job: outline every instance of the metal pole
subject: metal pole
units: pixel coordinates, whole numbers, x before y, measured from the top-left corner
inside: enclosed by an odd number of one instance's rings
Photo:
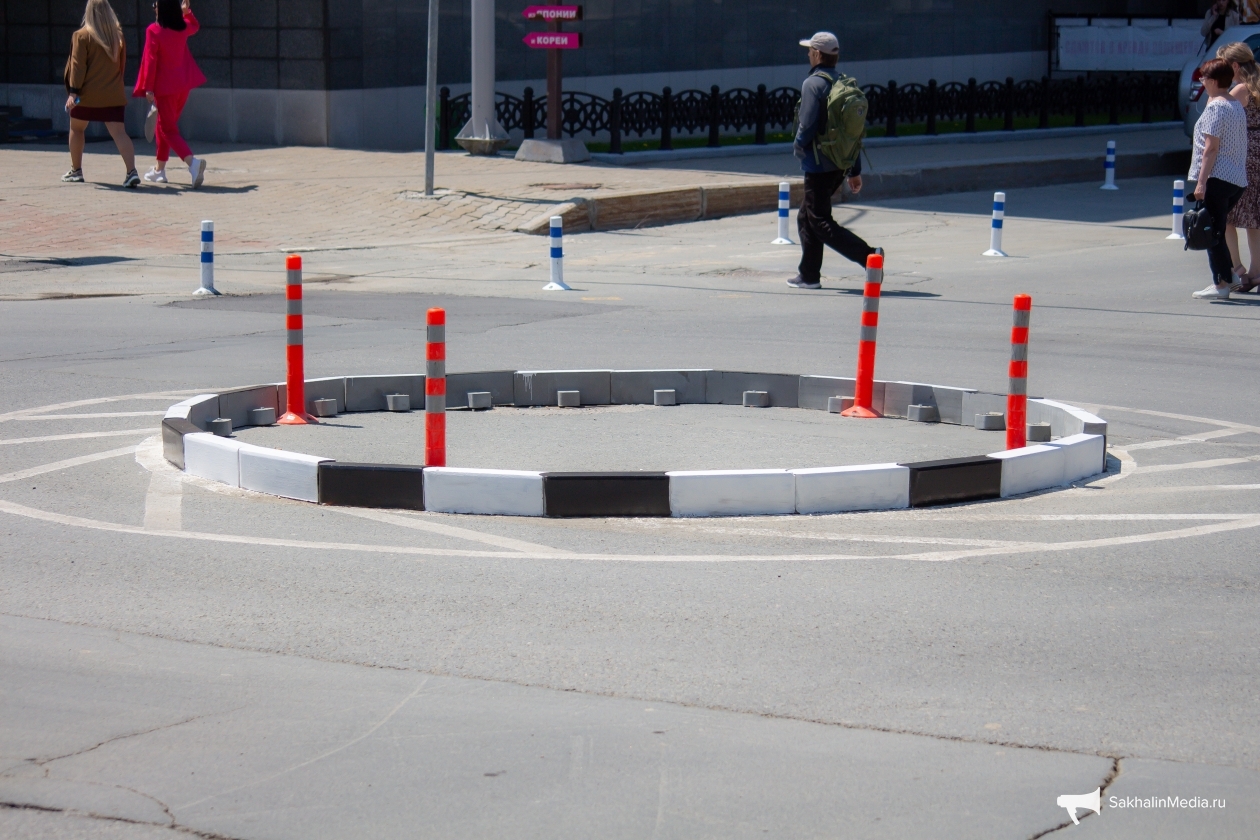
[[[425,185],[424,194],[431,197],[434,193],[434,153],[436,127],[438,30],[439,14],[439,0],[429,0],[428,9],[428,31],[426,83],[425,130]]]

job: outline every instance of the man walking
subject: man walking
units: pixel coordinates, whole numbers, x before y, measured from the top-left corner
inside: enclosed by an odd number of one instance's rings
[[[855,158],[847,170],[842,170],[819,146],[828,129],[828,97],[836,80],[839,46],[837,37],[829,32],[818,32],[810,39],[800,41],[801,46],[808,47],[811,70],[802,87],[798,126],[793,149],[804,173],[804,199],[797,216],[802,255],[797,276],[786,284],[803,289],[819,289],[824,246],[829,246],[853,262],[865,266],[867,257],[877,251],[859,237],[837,223],[832,216],[831,199],[846,178],[853,193],[859,193],[862,187],[860,156]]]

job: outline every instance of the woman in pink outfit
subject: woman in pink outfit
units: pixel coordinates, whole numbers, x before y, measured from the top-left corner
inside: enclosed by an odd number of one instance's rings
[[[146,40],[133,96],[146,98],[149,103],[156,105],[158,118],[156,128],[156,166],[143,176],[145,181],[167,183],[165,168],[171,149],[188,165],[194,189],[202,186],[207,162],[194,156],[179,132],[178,121],[191,90],[205,83],[206,79],[194,60],[187,45],[187,39],[199,30],[199,24],[192,12],[189,0],[156,0],[153,5],[157,21],[146,30]]]

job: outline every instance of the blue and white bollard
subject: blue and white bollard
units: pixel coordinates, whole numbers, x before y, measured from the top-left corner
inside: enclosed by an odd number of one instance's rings
[[[572,289],[563,281],[563,252],[562,239],[563,221],[561,216],[551,216],[550,221],[550,274],[551,280],[542,290],[567,291]]]
[[[783,245],[791,245],[795,244],[789,237],[790,186],[789,182],[780,182],[778,189],[778,237],[770,244]]]
[[[1171,232],[1165,239],[1169,240],[1184,240],[1183,229],[1185,182],[1181,180],[1175,180],[1173,187],[1173,198]]]
[[[1119,189],[1115,184],[1116,145],[1115,140],[1108,140],[1107,145],[1105,164],[1105,183],[1099,188],[1103,190],[1117,190]]]
[[[1009,256],[1002,249],[1002,232],[1004,216],[1005,192],[995,192],[993,202],[990,248],[982,255],[996,257],[1004,257]]]
[[[214,222],[208,220],[201,223],[201,252],[200,256],[201,278],[201,286],[193,294],[197,297],[216,296],[220,294],[214,287]]]

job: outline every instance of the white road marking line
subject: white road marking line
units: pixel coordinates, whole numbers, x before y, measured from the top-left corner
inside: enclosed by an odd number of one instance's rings
[[[1138,468],[1136,461],[1124,449],[1118,448],[1107,450],[1121,462],[1121,468],[1120,472],[1097,479],[1086,479],[1079,483],[1084,486],[1094,488],[1103,487],[1117,482],[1134,474]]]
[[[430,521],[422,518],[370,509],[339,507],[328,507],[327,509],[347,515],[460,539],[488,544],[523,552],[540,552],[566,554],[572,552],[521,540],[484,533]]]
[[[777,529],[731,526],[710,526],[692,522],[686,519],[661,519],[652,524],[650,520],[637,520],[648,530],[654,528],[663,529],[672,527],[692,533],[743,536],[757,536],[770,538],[853,542],[921,544],[963,546],[1013,546],[1023,544],[1024,541],[953,538],[941,537],[918,537],[870,534],[843,534],[823,532],[807,533],[790,533]]]
[[[379,554],[412,555],[426,557],[456,557],[489,559],[669,563],[760,562],[812,562],[846,560],[881,562],[899,560],[929,562],[947,562],[969,558],[1011,554],[1100,548],[1186,538],[1260,526],[1260,515],[1248,516],[1232,521],[1162,532],[1108,538],[1050,543],[1036,542],[1018,543],[1011,546],[979,547],[967,550],[894,555],[856,555],[834,554],[808,555],[618,555],[587,553],[524,553],[308,541],[198,532],[153,530],[44,511],[0,499],[0,512],[58,524],[118,533],[223,543],[305,549],[317,551],[340,550]]]
[[[154,431],[152,427],[147,428],[97,432],[78,433],[21,438],[0,439],[0,446],[32,443],[62,441],[146,434],[150,434]]]
[[[0,422],[24,418],[41,413],[130,400],[153,399],[177,399],[184,396],[202,393],[218,393],[193,390],[173,390],[88,399],[52,404],[9,412],[0,414]]]
[[[7,419],[26,421],[92,419],[134,417],[155,416],[164,416],[166,412],[162,410],[157,411],[107,412],[72,414],[40,414],[12,417]]]
[[[1123,448],[1127,451],[1147,450],[1207,441],[1223,437],[1249,433],[1244,429],[1237,429],[1227,428],[1213,431],[1182,436],[1172,439],[1164,439],[1129,445]]]
[[[1117,411],[1201,423],[1214,426],[1235,429],[1245,432],[1260,433],[1260,427],[1241,423],[1181,414],[1149,410],[1128,408],[1116,406],[1100,405],[1097,409],[1102,410]]]
[[[1207,469],[1260,461],[1260,455],[1247,457],[1214,459],[1193,462],[1142,466],[1138,471],[1142,475],[1165,472],[1195,469]]]
[[[183,493],[182,482],[175,476],[162,472],[155,471],[150,474],[150,483],[146,494],[143,525],[145,529],[161,531],[178,531],[182,529],[182,501]]]
[[[47,473],[70,468],[98,461],[133,453],[137,448],[136,444],[118,449],[82,456],[27,469],[0,475],[0,483],[12,482]]]

